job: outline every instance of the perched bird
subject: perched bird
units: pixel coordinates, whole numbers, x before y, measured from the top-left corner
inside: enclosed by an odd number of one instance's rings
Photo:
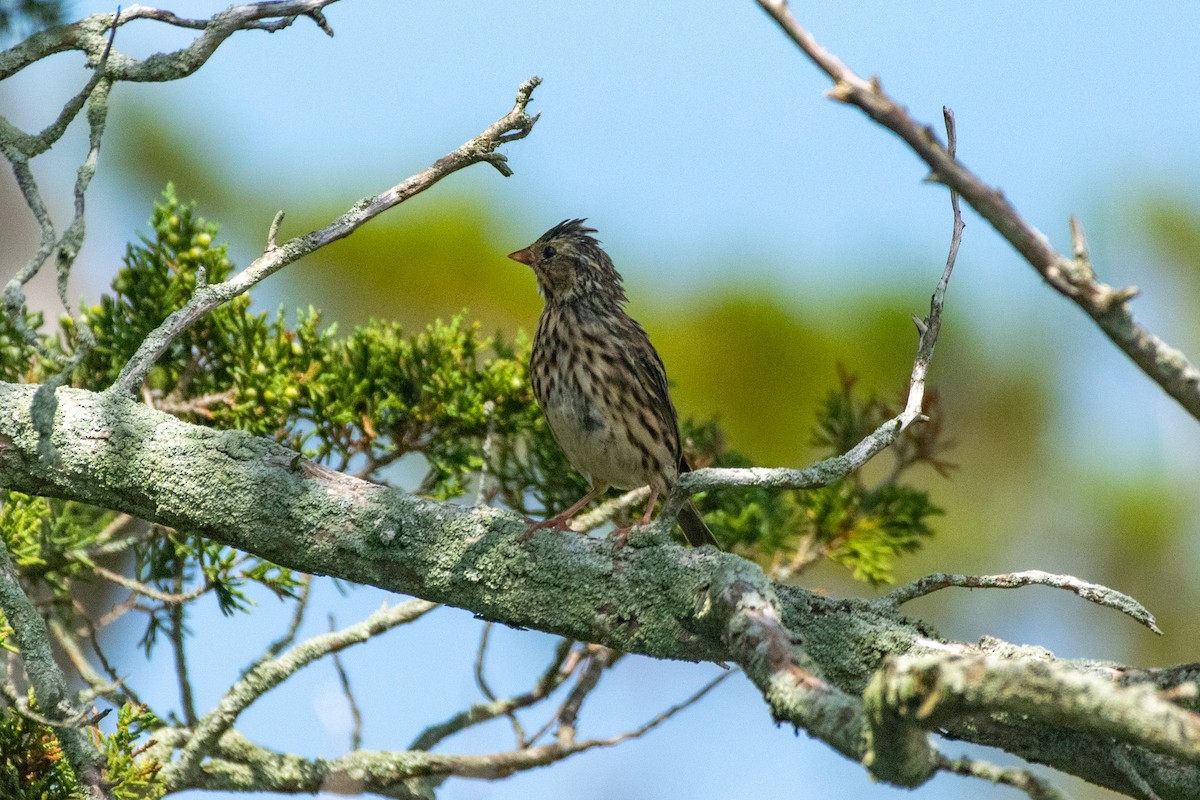
[[[554,226],[528,247],[509,254],[509,258],[531,267],[545,303],[531,351],[530,371],[533,390],[550,428],[572,465],[588,479],[592,491],[561,513],[531,526],[530,532],[546,527],[564,529],[579,510],[610,488],[628,489],[649,485],[650,495],[641,524],[649,523],[656,500],[674,487],[679,474],[690,469],[682,455],[676,412],[669,395],[664,366],[643,328],[624,311],[626,297],[619,273],[583,219],[571,219]],[[688,542],[694,546],[717,543],[690,500],[680,513],[679,521]],[[621,543],[629,533],[627,528],[616,531]]]

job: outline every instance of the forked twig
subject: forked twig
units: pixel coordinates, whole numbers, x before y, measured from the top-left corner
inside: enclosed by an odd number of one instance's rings
[[[880,603],[895,607],[947,587],[1009,589],[1035,585],[1044,585],[1069,591],[1090,602],[1117,610],[1129,616],[1155,633],[1161,634],[1154,617],[1141,603],[1129,596],[1105,586],[1085,581],[1070,575],[1059,575],[1037,570],[986,576],[975,576],[937,573],[926,576],[896,589],[880,598]]]
[[[955,264],[961,240],[963,225],[958,193],[952,189],[953,232],[945,267],[932,295],[929,314],[923,319],[914,318],[919,334],[917,354],[913,365],[905,407],[899,414],[884,422],[846,453],[823,460],[802,469],[776,468],[705,468],[681,474],[677,487],[664,503],[658,518],[652,527],[659,531],[667,531],[690,496],[703,491],[734,486],[752,486],[783,489],[813,489],[830,485],[859,469],[881,452],[893,444],[910,425],[925,418],[923,412],[926,376],[940,332],[945,296]],[[951,143],[956,141],[953,111],[944,107],[945,124]]]
[[[756,0],[805,55],[835,83],[828,96],[838,101],[855,106],[877,123],[896,134],[931,168],[931,179],[956,190],[1053,288],[1076,304],[1093,319],[1103,333],[1169,395],[1200,420],[1200,371],[1184,354],[1135,322],[1127,302],[1138,293],[1133,287],[1115,288],[1098,282],[1085,250],[1076,249],[1075,258],[1066,258],[1055,250],[1046,235],[1025,220],[1002,194],[964,166],[927,126],[917,122],[904,107],[885,92],[877,78],[863,79],[822,46],[794,18],[786,0]]]
[[[496,152],[501,145],[524,138],[532,131],[538,115],[530,116],[526,110],[534,90],[541,82],[536,76],[524,82],[519,89],[512,109],[481,133],[419,173],[374,196],[359,200],[338,218],[324,227],[296,237],[279,244],[275,243],[280,216],[276,215],[271,227],[265,252],[245,269],[221,283],[199,286],[187,304],[170,315],[157,329],[147,336],[122,370],[109,391],[127,394],[134,393],[156,361],[185,330],[214,309],[243,293],[277,271],[320,248],[349,235],[371,219],[431,187],[445,177],[475,163],[488,162],[505,176],[512,174],[504,155]]]

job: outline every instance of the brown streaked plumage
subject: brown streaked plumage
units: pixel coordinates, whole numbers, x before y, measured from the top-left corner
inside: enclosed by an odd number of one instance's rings
[[[560,222],[527,247],[508,256],[532,268],[545,303],[532,348],[530,370],[533,389],[554,436],[572,464],[589,480],[591,491],[562,513],[531,526],[530,532],[543,527],[564,528],[579,509],[611,488],[628,489],[649,485],[651,493],[641,524],[649,523],[657,498],[673,489],[679,474],[690,469],[682,455],[676,412],[670,398],[664,366],[641,326],[624,311],[626,296],[618,273],[583,218]],[[690,501],[678,518],[688,542],[695,546],[717,543]],[[629,529],[617,531],[622,542]]]

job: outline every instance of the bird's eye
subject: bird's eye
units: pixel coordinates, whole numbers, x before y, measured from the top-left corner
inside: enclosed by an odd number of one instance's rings
[[[556,250],[553,246],[547,245],[542,250],[542,256],[547,259],[551,258],[556,255]]]

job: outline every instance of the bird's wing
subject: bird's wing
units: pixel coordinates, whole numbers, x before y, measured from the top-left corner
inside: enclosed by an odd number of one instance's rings
[[[649,408],[656,416],[670,440],[670,448],[677,465],[682,459],[682,454],[678,426],[677,414],[670,397],[665,368],[660,356],[651,344],[647,335],[640,325],[631,320],[641,346],[631,347],[626,353],[632,361],[632,367],[639,380],[639,385],[644,386],[649,396]]]

